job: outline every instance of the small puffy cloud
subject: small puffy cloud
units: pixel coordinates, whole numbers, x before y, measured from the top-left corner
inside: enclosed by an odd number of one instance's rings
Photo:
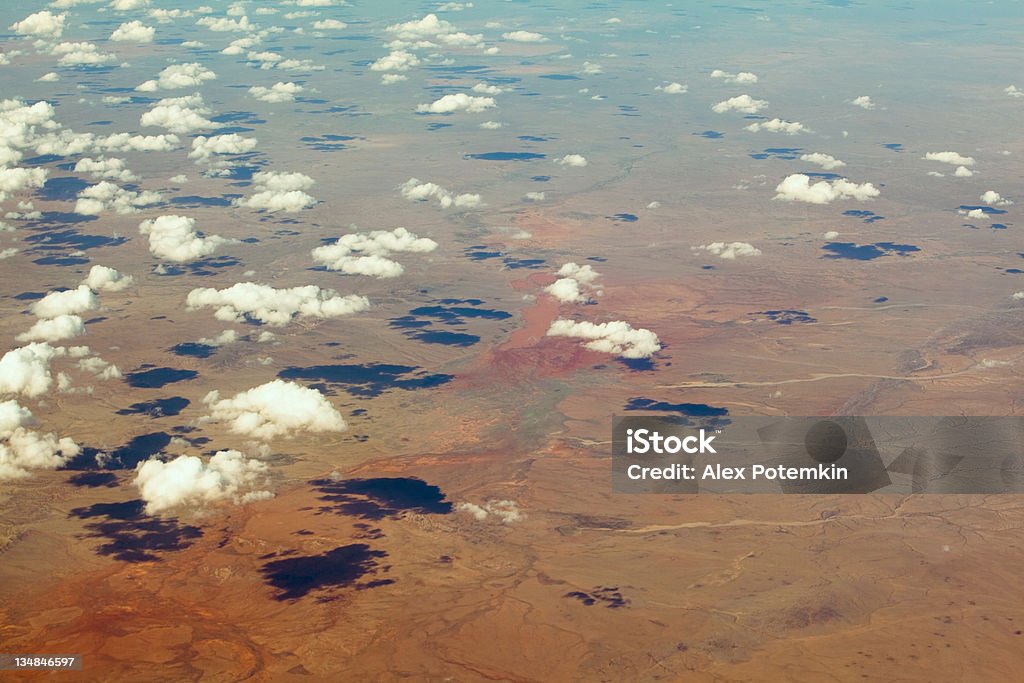
[[[477,83],[472,87],[472,91],[480,94],[491,95],[498,95],[506,92],[506,89],[502,87],[485,83]]]
[[[117,41],[143,43],[149,43],[153,41],[155,34],[155,28],[143,25],[141,21],[136,20],[120,24],[118,28],[114,30],[110,37],[110,41]]]
[[[588,161],[584,156],[577,154],[568,154],[553,160],[556,163],[563,166],[576,167],[584,167],[588,165]]]
[[[776,188],[776,194],[774,199],[785,201],[796,201],[817,204],[826,204],[839,199],[856,199],[862,201],[877,197],[881,192],[870,183],[856,184],[844,178],[832,181],[824,180],[812,184],[810,177],[804,174],[793,174],[786,177]]]
[[[212,112],[205,105],[200,94],[194,94],[189,96],[161,99],[151,110],[144,113],[140,119],[140,124],[144,126],[153,126],[165,128],[173,133],[184,134],[199,130],[219,127],[215,123],[207,118]]]
[[[317,200],[306,192],[316,182],[311,178],[299,172],[257,172],[253,177],[255,193],[248,198],[235,200],[235,205],[271,212],[296,212],[314,206]]]
[[[140,179],[127,168],[125,160],[120,158],[86,158],[79,159],[73,170],[78,173],[86,173],[96,179],[117,180],[123,182],[130,182]]]
[[[564,303],[588,303],[591,299],[590,294],[595,288],[594,283],[600,274],[589,265],[581,265],[571,262],[562,265],[558,272],[559,279],[545,288],[545,292]]]
[[[144,8],[148,6],[150,0],[111,0],[110,8],[117,11],[129,11]]]
[[[59,55],[58,64],[62,66],[94,66],[104,64],[116,60],[115,54],[101,53],[96,45],[86,42],[63,42],[58,44],[51,49],[51,54]]]
[[[1011,85],[1004,89],[1004,93],[1009,96],[1015,98],[1024,98],[1024,90],[1019,90],[1015,85]]]
[[[390,73],[386,73],[381,76],[381,80],[380,82],[384,85],[392,85],[407,80],[407,76],[400,74]]]
[[[585,75],[598,75],[604,72],[600,64],[585,61],[579,71],[580,74]]]
[[[154,458],[138,464],[133,483],[139,490],[147,514],[155,515],[186,507],[192,510],[228,500],[238,504],[271,498],[273,494],[264,488],[269,485],[268,468],[266,464],[234,450],[219,451],[207,461],[195,456],[181,456],[167,462]]]
[[[151,206],[160,202],[160,196],[157,192],[147,191],[138,192],[125,189],[109,181],[103,181],[96,185],[91,186],[81,191],[77,196],[74,212],[83,215],[99,215],[105,211],[113,211],[119,214],[137,213],[141,207]]]
[[[318,20],[313,22],[312,28],[316,30],[339,30],[347,28],[348,25],[344,22],[334,19],[329,19],[325,20]]]
[[[422,48],[435,47],[439,44],[450,47],[477,47],[482,46],[482,34],[469,34],[458,31],[450,22],[440,19],[434,14],[429,14],[420,19],[388,26],[387,31],[395,35],[396,39],[391,45],[395,47],[413,47]]]
[[[826,170],[831,170],[846,166],[845,162],[841,161],[830,155],[816,152],[816,153],[805,154],[801,155],[800,160],[806,162],[815,164],[820,166]]]
[[[53,318],[39,320],[27,331],[16,336],[16,340],[22,342],[37,341],[54,342],[72,338],[85,334],[85,324],[81,317],[76,315],[59,315]]]
[[[928,152],[923,158],[926,160],[935,161],[952,165],[969,166],[973,166],[975,162],[974,158],[968,156],[964,156],[956,152],[947,151],[941,152]]]
[[[379,72],[404,72],[420,64],[419,58],[413,53],[402,50],[394,50],[387,55],[378,59],[369,66],[371,70]]]
[[[479,125],[480,128],[488,130],[494,130],[499,129],[503,127],[503,123],[495,121],[487,121],[480,124]]]
[[[524,199],[535,202],[544,201],[546,197],[546,193],[542,191],[541,192],[534,191],[528,192],[524,195]]]
[[[293,82],[278,82],[268,88],[263,86],[254,86],[248,89],[249,94],[261,101],[272,103],[293,102],[296,95],[303,92],[304,88],[300,85]]]
[[[116,133],[103,138],[96,139],[95,144],[96,148],[109,151],[129,152],[146,151],[170,151],[176,149],[180,146],[180,139],[174,134],[165,134],[149,136],[143,135],[133,135],[126,133]]]
[[[580,322],[564,319],[558,319],[553,322],[547,332],[547,336],[555,336],[575,338],[586,340],[585,347],[594,351],[616,355],[629,359],[649,358],[661,348],[660,341],[655,333],[646,329],[635,329],[623,320],[597,324],[585,321]]]
[[[367,298],[356,295],[341,296],[333,290],[310,285],[278,289],[271,286],[248,282],[240,282],[225,289],[203,288],[194,289],[187,295],[186,304],[188,310],[197,310],[201,308],[215,308],[215,318],[225,322],[242,322],[247,318],[273,326],[284,326],[296,316],[326,319],[345,316],[367,310],[370,305]]]
[[[470,514],[478,521],[486,521],[490,516],[505,524],[510,524],[524,520],[526,516],[520,510],[516,502],[509,500],[494,500],[486,502],[482,505],[466,502],[459,503],[455,506],[456,510]]]
[[[834,240],[839,237],[840,233],[837,231],[828,231],[823,234],[823,238],[829,241]]]
[[[20,35],[46,39],[46,38],[55,39],[60,37],[63,33],[67,14],[54,14],[49,11],[45,10],[30,15],[24,19],[9,26],[9,29],[14,31]]]
[[[503,39],[514,42],[527,43],[536,43],[547,42],[548,38],[542,34],[523,30],[517,30],[501,34]]]
[[[90,270],[88,275],[83,282],[84,285],[95,291],[108,291],[113,292],[120,291],[125,289],[133,284],[133,276],[123,274],[113,268],[100,265],[93,265]]]
[[[958,166],[954,172],[954,177],[972,177],[975,173],[965,166]]]
[[[11,195],[28,189],[41,187],[45,184],[48,171],[42,168],[30,168],[16,167],[14,168],[0,168],[0,201],[6,201]]]
[[[980,196],[981,201],[991,206],[1004,206],[1013,204],[1012,201],[1003,197],[999,193],[992,190],[988,190]]]
[[[445,188],[432,182],[422,183],[416,178],[411,178],[399,188],[404,198],[411,201],[426,201],[430,199],[436,199],[443,208],[474,208],[482,205],[482,197],[477,194],[454,194]]]
[[[654,90],[663,92],[667,94],[684,94],[688,92],[688,86],[675,82],[670,83],[670,84],[662,86],[657,86]]]
[[[53,379],[49,364],[55,358],[65,355],[65,348],[55,347],[45,343],[31,343],[7,352],[0,359],[0,394],[19,394],[32,398],[45,394],[50,389]]]
[[[226,17],[211,17],[207,16],[199,19],[196,24],[205,27],[214,32],[247,32],[252,31],[258,27],[251,23],[247,16],[242,16],[238,19],[233,19]]]
[[[690,248],[694,251],[702,251],[719,257],[723,259],[731,260],[741,257],[750,257],[759,256],[762,254],[761,250],[746,242],[733,242],[729,243],[721,242],[716,242],[692,247]]]
[[[198,86],[206,81],[216,79],[216,73],[198,63],[191,63],[173,64],[163,69],[155,80],[149,80],[136,87],[136,91],[147,92],[153,92],[159,90],[168,90]]]
[[[332,244],[314,248],[311,253],[314,260],[332,270],[350,274],[368,275],[379,278],[397,277],[405,271],[401,264],[388,258],[393,253],[428,253],[434,251],[439,246],[434,240],[420,237],[402,227],[389,231],[381,230],[364,233],[352,233],[342,237]]]
[[[39,318],[46,319],[67,315],[75,315],[99,309],[99,301],[94,292],[87,286],[83,284],[72,290],[50,292],[30,307],[30,312]]]
[[[462,111],[470,113],[478,113],[497,106],[492,97],[469,96],[463,92],[445,95],[431,103],[418,105],[417,111],[423,113],[444,114]]]
[[[211,414],[204,420],[226,423],[231,432],[262,440],[268,440],[293,434],[311,432],[316,433],[344,431],[347,427],[341,415],[319,391],[296,384],[278,379],[237,394],[231,398],[221,399],[218,391],[211,392],[203,399]]]
[[[964,216],[969,219],[976,220],[982,220],[986,218],[986,212],[979,208],[980,209],[963,210],[959,210],[958,213]]]
[[[81,451],[79,447],[70,437],[58,438],[54,433],[43,434],[28,428],[36,425],[32,412],[12,400],[0,402],[0,481],[12,480],[27,477],[32,470],[52,470],[60,468]]]
[[[711,107],[713,112],[722,113],[733,111],[749,114],[757,113],[768,105],[768,101],[755,99],[746,94],[742,94],[717,103]]]
[[[192,149],[188,156],[198,164],[210,163],[215,156],[246,154],[256,148],[258,141],[254,138],[247,138],[235,133],[207,137],[199,136],[193,139]]]
[[[723,80],[730,83],[741,84],[754,84],[758,82],[758,77],[754,74],[750,72],[746,72],[730,73],[719,69],[715,69],[710,74],[711,78]]]
[[[872,110],[876,108],[876,104],[871,100],[870,96],[864,96],[857,97],[851,101],[851,104],[862,108],[868,110]]]
[[[35,80],[39,82],[56,82],[60,80],[59,75],[55,72],[49,72]]]
[[[184,262],[212,254],[222,245],[233,241],[217,235],[201,236],[195,229],[195,218],[175,215],[165,215],[139,223],[140,234],[149,235],[149,250],[155,257],[174,262]]]
[[[771,120],[756,122],[745,127],[746,130],[753,132],[763,131],[784,133],[789,135],[793,135],[809,131],[802,123],[787,121],[777,118]]]
[[[223,331],[215,337],[205,338],[201,338],[198,343],[208,346],[219,347],[235,343],[239,338],[238,333],[233,330],[229,329]]]

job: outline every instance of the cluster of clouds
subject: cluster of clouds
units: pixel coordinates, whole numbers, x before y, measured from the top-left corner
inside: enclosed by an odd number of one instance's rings
[[[677,82],[672,82],[667,85],[661,86],[656,86],[654,90],[670,94],[684,94],[688,92],[688,86]]]
[[[372,231],[368,233],[351,233],[343,236],[333,243],[314,248],[311,253],[314,260],[330,270],[356,275],[365,275],[381,278],[399,277],[404,271],[404,266],[388,257],[393,253],[430,253],[437,249],[438,245],[434,240],[416,235],[402,226],[390,231],[384,230]]]
[[[141,21],[136,20],[123,23],[114,30],[110,37],[110,41],[119,42],[151,43],[155,36],[155,28],[143,25]]]
[[[211,136],[198,136],[193,139],[191,151],[187,157],[199,165],[206,165],[209,169],[209,173],[214,174],[225,171],[230,167],[230,163],[219,158],[221,157],[245,154],[254,151],[258,144],[258,140],[254,138],[248,138],[236,133]]]
[[[241,282],[224,289],[206,288],[193,289],[187,296],[186,303],[188,310],[197,310],[203,308],[215,308],[215,318],[227,322],[242,322],[249,319],[273,326],[284,326],[297,316],[325,319],[345,316],[364,311],[370,307],[369,299],[356,295],[339,295],[336,291],[311,285],[277,289],[271,286],[249,282]]]
[[[164,215],[156,218],[143,221],[139,226],[139,233],[149,237],[149,250],[155,257],[174,262],[185,262],[213,254],[223,244],[231,243],[232,240],[216,235],[203,236],[195,230],[196,219],[189,217],[174,215]]]
[[[303,86],[293,82],[278,82],[269,87],[261,86],[257,86],[249,87],[248,93],[256,99],[264,102],[273,103],[294,102],[295,96],[305,91]]]
[[[391,49],[437,49],[441,47],[459,48],[476,47],[483,47],[483,36],[479,34],[469,34],[457,30],[455,26],[448,21],[438,18],[436,14],[431,13],[418,20],[413,20],[388,26],[386,30],[395,37],[388,45]]]
[[[235,450],[219,451],[206,461],[196,456],[181,456],[168,461],[152,458],[138,465],[133,483],[138,489],[147,514],[157,515],[185,507],[196,509],[225,501],[241,504],[270,498],[274,495],[266,488],[269,484],[269,469],[266,464]]]
[[[576,321],[565,319],[558,319],[553,321],[547,332],[547,336],[576,338],[585,340],[584,346],[591,350],[620,356],[627,359],[642,359],[649,358],[661,348],[660,340],[654,332],[643,328],[636,329],[624,321],[615,321],[597,324],[586,321]]]
[[[235,205],[270,212],[297,212],[315,205],[318,201],[306,192],[315,184],[315,179],[298,172],[283,172],[263,171],[253,175],[254,194],[247,198],[234,200]]]
[[[790,135],[794,135],[803,132],[808,132],[809,130],[803,123],[788,121],[777,118],[774,118],[769,120],[756,122],[746,126],[745,130],[753,132],[763,131],[784,133]]]
[[[747,114],[753,114],[758,112],[767,107],[768,103],[766,100],[755,99],[745,93],[719,102],[712,106],[712,111],[719,113],[734,111]]]
[[[131,182],[140,179],[133,172],[128,169],[126,161],[122,158],[110,157],[91,158],[86,157],[78,160],[74,168],[74,172],[87,174],[96,179],[116,180],[123,182]]]
[[[563,156],[555,159],[554,158],[553,162],[563,166],[574,167],[586,167],[588,164],[588,160],[583,155],[577,154],[567,154]]]
[[[0,481],[12,480],[27,477],[32,470],[53,470],[63,466],[72,458],[80,453],[80,449],[73,439],[66,437],[62,438],[53,433],[42,433],[30,428],[36,425],[36,420],[30,410],[22,406],[15,400],[0,401]]]
[[[511,524],[521,521],[527,517],[521,511],[517,503],[511,500],[490,500],[481,505],[465,502],[458,503],[455,508],[460,511],[468,513],[478,521],[484,521],[489,518],[495,518],[503,524]]]
[[[587,303],[592,300],[591,293],[601,294],[595,283],[600,274],[589,265],[580,265],[573,262],[569,262],[561,266],[558,272],[559,278],[553,283],[547,286],[544,291],[563,303]]]
[[[146,81],[135,88],[138,92],[155,92],[159,90],[170,90],[200,86],[206,81],[216,79],[216,74],[211,70],[196,62],[191,63],[173,64],[163,69],[156,79]]]
[[[139,212],[143,208],[161,203],[161,196],[158,192],[129,190],[109,181],[103,181],[78,192],[74,212],[83,215],[90,215],[97,216],[107,211],[112,211],[118,214],[130,214]]]
[[[411,201],[427,201],[431,199],[436,199],[442,208],[474,208],[483,205],[482,197],[478,194],[455,194],[443,187],[432,182],[422,182],[416,178],[411,178],[400,186],[401,193],[404,198]]]
[[[852,199],[863,201],[879,196],[880,192],[872,183],[855,183],[844,178],[838,179],[832,181],[824,180],[812,183],[810,177],[804,174],[790,174],[776,188],[775,200],[802,202],[816,204],[828,204],[835,200]]]
[[[975,158],[969,156],[965,156],[953,151],[944,151],[940,152],[927,152],[922,159],[957,166],[954,172],[954,176],[959,177],[971,177],[975,173],[969,168],[976,164]],[[942,176],[941,173],[933,172],[930,174]]]
[[[719,69],[714,69],[709,76],[714,79],[721,79],[728,83],[741,84],[755,84],[759,80],[756,74],[749,72],[730,73]]]
[[[707,244],[701,245],[691,247],[691,250],[705,252],[726,260],[733,260],[739,257],[751,257],[763,255],[761,250],[746,242],[715,242]]]
[[[1013,205],[1012,201],[1004,197],[998,192],[991,190],[986,190],[980,197],[981,201],[991,206],[1002,206]]]
[[[161,99],[148,111],[142,114],[140,121],[141,126],[151,126],[164,128],[173,133],[186,134],[201,130],[216,128],[220,126],[208,118],[213,112],[206,106],[201,95],[196,93],[188,96]]]
[[[806,162],[815,164],[820,166],[826,170],[832,170],[846,166],[845,162],[827,154],[815,152],[801,155],[800,160]]]
[[[346,424],[341,415],[319,391],[291,382],[278,379],[222,399],[218,391],[209,392],[202,400],[210,412],[203,421],[223,423],[234,433],[263,441],[309,432],[315,433],[338,432],[346,429]]]
[[[865,95],[854,98],[851,102],[854,105],[862,108],[868,110],[872,110],[876,108],[876,104],[871,100],[870,96]]]
[[[416,111],[420,113],[441,114],[448,114],[457,112],[478,113],[497,106],[493,97],[474,96],[463,93],[452,93],[443,96],[431,103],[418,105]]]
[[[22,342],[55,342],[83,335],[85,331],[85,325],[81,313],[97,310],[99,306],[99,300],[88,285],[82,284],[75,289],[51,292],[35,303],[29,310],[38,318],[29,330],[18,335],[16,339]]]

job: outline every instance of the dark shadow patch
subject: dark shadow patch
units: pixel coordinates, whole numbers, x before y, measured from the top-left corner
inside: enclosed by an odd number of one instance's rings
[[[722,407],[717,407],[700,403],[672,403],[639,397],[634,397],[629,400],[623,408],[628,411],[646,411],[671,412],[690,417],[720,417],[729,415],[729,409]]]
[[[80,519],[103,518],[86,523],[85,527],[88,531],[87,537],[105,540],[97,550],[98,554],[113,557],[118,560],[128,562],[145,562],[160,561],[159,553],[179,551],[191,546],[203,533],[198,527],[181,524],[175,520],[156,518],[145,514],[142,499],[116,503],[97,503],[90,506],[73,509],[69,516]]]
[[[911,253],[920,251],[920,247],[889,242],[881,242],[872,244],[860,245],[854,243],[828,242],[821,248],[831,253],[825,255],[821,258],[868,261],[894,253],[900,256],[905,256]]]
[[[328,384],[343,385],[348,393],[355,396],[374,397],[390,389],[415,390],[435,387],[451,381],[455,376],[447,374],[428,374],[417,366],[411,366],[377,363],[366,364],[341,364],[304,367],[289,367],[279,372],[278,376],[283,379],[295,379],[324,382]]]
[[[794,323],[804,323],[802,324],[817,323],[816,319],[809,315],[806,311],[794,309],[777,309],[775,310],[770,310],[754,312],[749,315],[754,316],[761,316],[772,322],[783,325],[790,325]]]
[[[76,456],[66,465],[64,469],[89,471],[102,470],[134,470],[137,464],[144,461],[161,452],[167,447],[171,440],[171,436],[165,432],[157,432],[134,437],[126,444],[108,453],[92,447],[83,448],[80,454]]]
[[[803,152],[803,148],[789,148],[781,147],[779,148],[765,148],[762,152],[750,153],[749,155],[751,158],[761,160],[766,159],[793,160],[798,159]]]
[[[132,372],[125,375],[125,380],[130,386],[138,388],[160,388],[168,384],[194,379],[198,375],[197,371],[164,367]]]
[[[314,591],[323,591],[340,588],[364,589],[390,583],[394,580],[377,580],[360,585],[359,580],[367,575],[375,575],[379,570],[378,559],[388,556],[385,551],[371,549],[367,544],[357,543],[338,547],[319,555],[288,557],[267,562],[261,569],[265,582],[278,590],[275,599],[281,601],[293,601],[303,597]],[[320,598],[327,601],[331,598]]]
[[[541,153],[521,152],[486,152],[488,153],[465,154],[463,158],[470,159],[493,161],[531,161],[546,158],[546,155]]]
[[[123,415],[143,414],[155,418],[179,415],[178,414],[191,403],[187,398],[178,396],[154,400],[132,404],[129,408],[119,410],[116,414]]]
[[[210,357],[215,351],[217,347],[206,344],[195,342],[183,342],[172,347],[168,350],[174,354],[179,356],[203,359]]]
[[[445,495],[439,487],[428,484],[419,478],[370,478],[366,479],[348,479],[336,481],[329,479],[315,480],[311,482],[322,495],[318,499],[330,504],[321,507],[319,512],[349,515],[371,520],[396,517],[405,512],[420,514],[450,514],[453,504],[445,500]]]
[[[608,217],[610,221],[632,223],[638,221],[638,217],[636,215],[628,213],[619,213],[612,216]]]
[[[617,609],[630,606],[630,601],[624,597],[618,587],[614,586],[600,586],[588,592],[580,591],[572,591],[565,594],[564,597],[579,600],[584,606],[593,606],[599,604],[610,609]]]
[[[725,135],[724,133],[712,130],[707,130],[705,131],[692,133],[692,135],[702,137],[708,139],[722,139]]]
[[[96,472],[81,472],[70,477],[68,481],[71,485],[78,487],[86,487],[97,488],[101,487],[110,488],[114,488],[118,486],[117,476],[109,472]]]

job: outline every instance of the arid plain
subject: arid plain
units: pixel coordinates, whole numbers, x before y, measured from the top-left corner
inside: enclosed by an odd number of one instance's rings
[[[3,213],[0,270],[0,329],[5,353],[36,344],[63,350],[26,370],[10,355],[0,394],[34,415],[3,433],[0,487],[0,651],[84,655],[83,671],[18,673],[25,680],[855,681],[1013,681],[1024,667],[1024,602],[1016,588],[1024,547],[1019,496],[670,496],[611,493],[611,416],[632,411],[676,415],[1016,415],[1024,335],[1019,205],[1022,98],[1013,83],[1023,16],[1007,1],[978,10],[833,2],[741,8],[618,3],[502,7],[236,3],[205,8],[118,1],[0,9],[4,35],[4,120]],[[78,448],[36,467],[18,441],[27,429],[73,438]],[[96,299],[51,316],[38,304],[85,281]],[[101,177],[121,187],[97,210],[81,201]],[[347,234],[365,242],[333,260],[314,255]],[[251,281],[274,305],[222,294]],[[96,264],[133,278],[122,286],[91,277]],[[119,132],[178,139],[124,144],[104,137]],[[218,451],[238,451],[242,470],[214,468]],[[155,218],[185,216],[157,240]],[[331,313],[326,299],[350,297],[351,312]],[[983,25],[984,45],[957,33]],[[570,334],[552,334],[556,320],[575,321]],[[53,104],[50,116],[28,110],[39,100]],[[406,242],[399,225],[434,244]],[[105,160],[124,157],[132,178]],[[170,468],[193,457],[199,471]],[[85,156],[107,169],[92,177]]]

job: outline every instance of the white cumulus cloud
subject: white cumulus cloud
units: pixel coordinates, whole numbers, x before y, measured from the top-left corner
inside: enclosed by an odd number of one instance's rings
[[[417,111],[423,113],[442,114],[463,111],[470,113],[478,113],[497,106],[492,97],[471,96],[464,93],[454,93],[445,95],[429,104],[421,104],[417,106]]]
[[[114,30],[110,37],[110,41],[117,41],[143,43],[149,43],[153,41],[155,34],[155,28],[143,25],[141,21],[136,20],[120,24],[118,28]]]
[[[315,185],[315,179],[298,172],[277,172],[269,171],[254,173],[253,180],[255,193],[247,198],[235,200],[235,205],[271,212],[296,212],[314,206],[317,200],[304,191]]]
[[[749,114],[757,113],[768,105],[768,101],[755,99],[746,94],[742,94],[717,103],[712,106],[712,110],[717,113],[723,113],[733,111]]]
[[[197,310],[201,308],[215,308],[215,318],[225,322],[242,322],[248,318],[273,326],[284,326],[296,316],[327,319],[349,315],[367,310],[370,306],[369,300],[359,295],[339,295],[336,291],[312,285],[278,289],[271,286],[249,282],[241,282],[224,289],[206,288],[193,289],[187,296],[186,305],[189,310]]]
[[[344,431],[346,425],[341,415],[319,391],[296,384],[278,379],[239,393],[230,398],[221,399],[218,391],[212,391],[203,399],[211,414],[205,420],[225,423],[232,432],[261,440],[268,440],[301,432],[322,433]]]
[[[482,205],[482,197],[478,194],[455,194],[443,187],[431,182],[422,183],[418,178],[411,178],[400,187],[401,194],[404,198],[411,201],[426,201],[430,199],[436,199],[443,208],[473,208]]]
[[[233,241],[217,235],[201,236],[195,229],[196,219],[189,217],[174,215],[165,215],[139,223],[139,234],[148,235],[150,252],[156,257],[173,262],[184,262],[212,254],[222,245]]]
[[[804,174],[793,174],[786,177],[776,188],[776,194],[774,199],[785,201],[796,201],[817,204],[827,204],[833,201],[843,199],[856,199],[862,201],[877,197],[881,192],[870,183],[857,184],[844,178],[832,181],[822,180],[812,184],[810,177]]]
[[[723,259],[731,260],[741,257],[748,257],[759,256],[762,254],[761,250],[746,242],[733,242],[729,243],[721,242],[712,243],[690,247],[694,251],[702,251],[719,257]]]
[[[816,153],[805,154],[801,155],[800,160],[818,165],[827,170],[831,170],[846,166],[845,162],[841,161],[830,155],[816,152]]]
[[[153,458],[138,464],[133,484],[138,488],[147,514],[156,515],[184,507],[194,509],[225,501],[231,501],[238,504],[271,498],[272,494],[266,488],[269,483],[269,469],[266,464],[234,450],[219,451],[207,461],[197,456],[181,456],[167,462]]]
[[[388,258],[392,253],[428,253],[434,251],[438,246],[437,242],[428,238],[424,238],[410,232],[402,226],[391,231],[381,230],[364,233],[353,233],[343,236],[334,243],[315,248],[311,252],[314,260],[332,270],[350,274],[366,275],[381,278],[397,277],[405,271],[401,264]]]
[[[644,328],[636,329],[624,321],[615,321],[597,324],[586,321],[575,321],[563,319],[553,321],[547,332],[547,336],[555,336],[585,339],[585,347],[594,351],[616,355],[629,359],[649,358],[661,348],[660,341],[655,333]]]

